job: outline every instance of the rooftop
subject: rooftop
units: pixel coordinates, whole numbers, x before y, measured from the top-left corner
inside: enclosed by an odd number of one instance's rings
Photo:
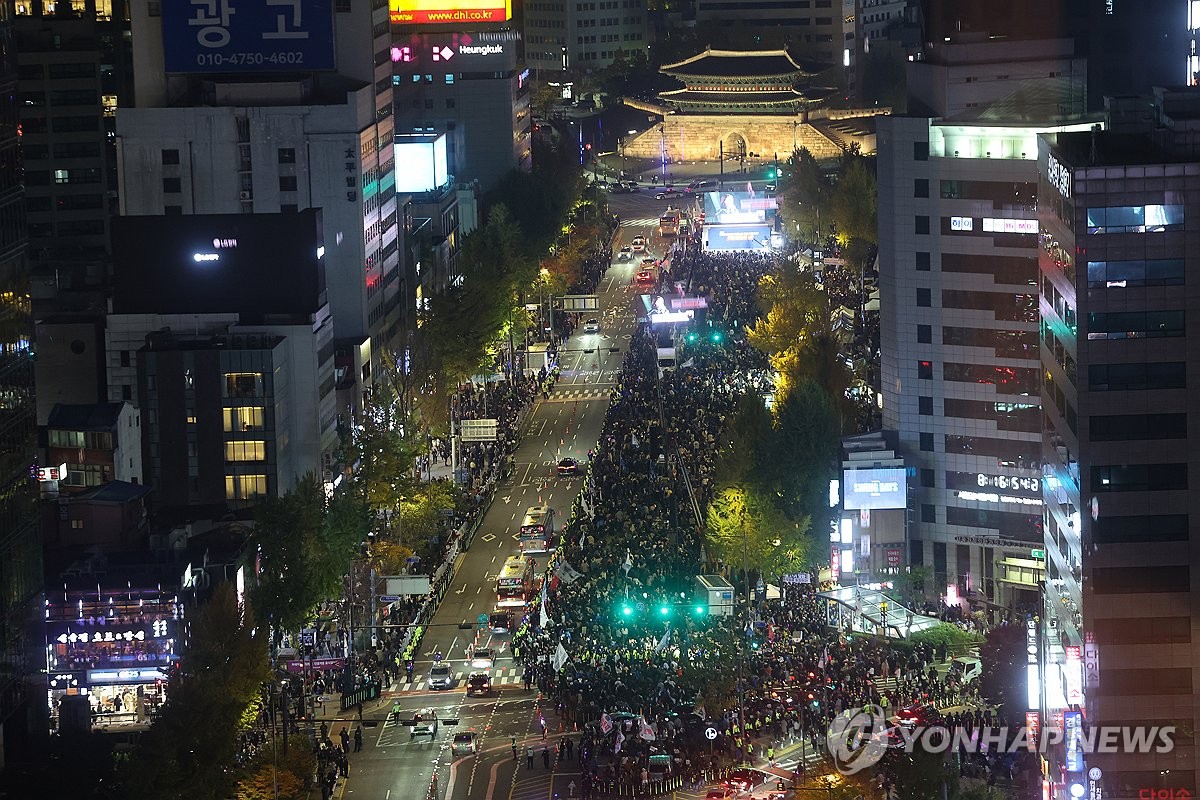
[[[800,74],[816,74],[813,70],[805,67],[793,59],[786,49],[747,51],[720,50],[706,49],[705,51],[679,62],[662,66],[661,73],[695,76],[746,77]]]
[[[118,480],[114,480],[100,486],[76,495],[71,498],[71,502],[75,503],[88,501],[106,503],[125,503],[135,501],[142,498],[151,493],[151,487]]]
[[[1200,162],[1200,157],[1196,153],[1174,152],[1166,149],[1153,137],[1148,134],[1080,131],[1054,134],[1046,137],[1061,158],[1068,164],[1076,168],[1095,166],[1113,166]]]
[[[111,403],[83,404],[55,404],[50,413],[47,422],[47,427],[58,430],[81,431],[108,431],[116,427],[122,408],[127,404],[123,402],[113,402]]]

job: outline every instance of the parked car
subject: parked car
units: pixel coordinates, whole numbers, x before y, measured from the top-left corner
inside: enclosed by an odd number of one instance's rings
[[[466,693],[468,697],[473,696],[490,696],[492,690],[492,686],[489,674],[482,672],[474,672],[468,677],[466,687]]]
[[[456,733],[452,741],[452,754],[456,756],[465,755],[470,755],[476,753],[476,738],[473,732]]]
[[[433,666],[430,671],[428,680],[429,688],[435,690],[452,688],[453,682],[453,677],[449,665],[442,663],[438,663]]]
[[[481,670],[488,670],[492,668],[494,664],[495,654],[494,648],[474,648],[470,658],[469,665],[472,669]]]

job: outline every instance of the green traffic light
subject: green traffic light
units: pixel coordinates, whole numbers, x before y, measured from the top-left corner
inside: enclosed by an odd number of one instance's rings
[[[687,335],[687,339],[688,343],[695,343],[698,339],[698,335],[694,332],[689,332]]]
[[[759,642],[755,641],[751,643],[751,649],[756,650],[758,650],[760,646]]]
[[[706,613],[706,609],[704,605],[700,604],[693,607],[694,613],[698,616],[704,616]]]
[[[722,335],[720,331],[713,331],[710,335],[711,341],[714,343],[720,343],[722,340]]]
[[[659,609],[660,615],[664,617],[670,616],[671,612],[670,606],[666,605],[662,605]]]
[[[626,617],[632,616],[633,612],[633,607],[627,604],[622,606],[621,611],[622,615]]]

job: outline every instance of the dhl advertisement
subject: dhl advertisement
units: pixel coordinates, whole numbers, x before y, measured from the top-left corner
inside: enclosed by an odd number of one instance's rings
[[[389,0],[390,21],[394,24],[408,25],[413,24],[477,23],[497,23],[509,21],[512,16],[511,0]]]

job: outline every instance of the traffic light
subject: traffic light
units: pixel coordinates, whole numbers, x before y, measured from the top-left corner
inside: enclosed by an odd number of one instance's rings
[[[659,607],[659,612],[660,616],[665,618],[670,616],[672,611],[671,606],[667,604],[664,604]]]
[[[715,344],[720,344],[723,339],[723,335],[721,331],[713,329],[710,333],[709,337],[711,342]]]
[[[695,331],[691,331],[686,335],[686,340],[689,344],[693,344],[698,341],[699,335]]]
[[[692,610],[694,615],[698,617],[702,617],[706,615],[707,609],[704,604],[698,604],[694,605]]]
[[[768,180],[775,180],[777,173],[776,169],[772,167],[767,169],[766,176]]]
[[[629,603],[627,602],[621,605],[620,612],[622,617],[627,619],[632,617],[634,613],[634,607]]]
[[[593,148],[591,143],[588,143],[584,145],[585,149],[585,150],[589,151]]]

